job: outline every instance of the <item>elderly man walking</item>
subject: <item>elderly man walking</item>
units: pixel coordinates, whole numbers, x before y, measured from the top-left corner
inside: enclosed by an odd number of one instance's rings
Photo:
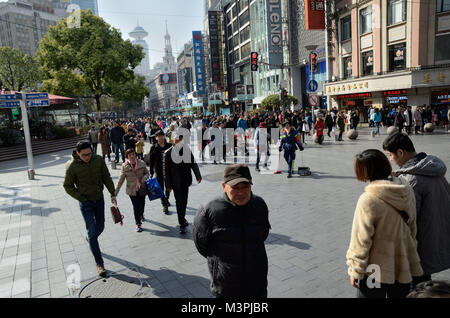
[[[194,221],[193,236],[198,252],[207,259],[208,266],[211,277],[211,285],[212,293],[218,298],[252,297],[267,298],[267,288],[268,260],[264,243],[267,238],[271,227],[268,218],[268,207],[262,198],[253,194],[251,190],[252,180],[249,168],[244,165],[235,165],[225,168],[222,186],[224,191],[224,195],[210,202],[205,206],[200,208]]]

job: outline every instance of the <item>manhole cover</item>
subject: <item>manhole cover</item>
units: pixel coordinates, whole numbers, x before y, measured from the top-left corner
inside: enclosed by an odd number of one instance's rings
[[[148,298],[151,294],[152,290],[146,280],[143,279],[141,274],[136,269],[128,269],[123,271],[110,274],[107,278],[99,278],[89,283],[80,290],[79,294],[79,298]]]

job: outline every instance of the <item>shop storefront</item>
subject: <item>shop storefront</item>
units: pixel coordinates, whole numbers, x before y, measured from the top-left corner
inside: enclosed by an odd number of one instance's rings
[[[408,90],[404,89],[400,89],[402,90],[394,90],[384,91],[383,94],[385,101],[384,105],[389,108],[400,107],[404,107],[408,106]]]

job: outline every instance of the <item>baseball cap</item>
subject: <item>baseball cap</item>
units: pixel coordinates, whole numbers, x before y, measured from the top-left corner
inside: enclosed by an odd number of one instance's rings
[[[245,183],[253,184],[252,182],[252,178],[248,166],[240,164],[229,166],[224,170],[223,178],[223,182],[233,187],[242,182],[247,182]]]

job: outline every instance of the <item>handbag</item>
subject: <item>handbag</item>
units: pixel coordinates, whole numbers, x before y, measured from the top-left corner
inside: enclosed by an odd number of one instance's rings
[[[123,221],[124,217],[121,213],[119,209],[115,203],[111,208],[112,219],[113,219],[114,224],[117,224],[120,223],[122,227],[123,225]]]
[[[165,195],[163,191],[156,178],[151,178],[146,181],[147,191],[148,196],[150,201],[155,201],[153,200],[161,199],[165,197]]]

